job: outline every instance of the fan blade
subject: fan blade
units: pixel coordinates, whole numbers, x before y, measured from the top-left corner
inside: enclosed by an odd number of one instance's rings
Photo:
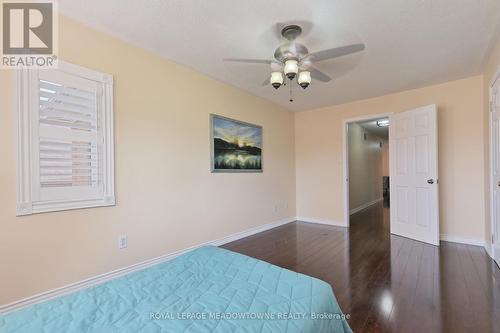
[[[328,75],[313,67],[310,67],[308,70],[310,71],[311,75],[312,78],[322,82],[327,82],[331,81],[331,79]]]
[[[259,59],[251,59],[233,58],[226,58],[222,61],[231,62],[243,63],[258,64],[269,64],[273,63],[273,60]]]
[[[270,84],[270,77],[271,76],[267,77],[265,81],[262,82],[262,86],[266,86]]]
[[[317,62],[325,60],[339,57],[359,52],[365,49],[365,44],[353,44],[350,45],[329,49],[311,53],[309,56],[313,62]]]

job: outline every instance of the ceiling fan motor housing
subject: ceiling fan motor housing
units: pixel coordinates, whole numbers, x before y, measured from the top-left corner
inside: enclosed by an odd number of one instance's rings
[[[308,56],[308,49],[303,45],[299,43],[293,42],[287,43],[280,45],[275,51],[274,56],[277,61],[284,63],[288,60],[295,60],[300,61]]]

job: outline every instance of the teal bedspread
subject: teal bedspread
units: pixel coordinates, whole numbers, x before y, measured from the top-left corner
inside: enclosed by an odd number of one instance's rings
[[[329,285],[323,281],[287,270],[253,258],[215,247],[208,246],[191,251],[172,260],[80,291],[0,316],[0,332],[48,332],[100,332],[105,333],[118,332],[122,333],[129,332],[279,332],[330,333],[351,332]]]

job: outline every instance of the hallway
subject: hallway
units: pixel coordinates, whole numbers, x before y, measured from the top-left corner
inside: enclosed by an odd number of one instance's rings
[[[500,270],[481,247],[445,242],[438,247],[389,234],[389,210],[379,203],[351,216],[351,228],[346,228],[299,222],[292,223],[227,244],[222,247],[238,252],[302,273],[321,279],[331,284],[343,312],[350,315],[349,323],[354,332],[500,332]]]

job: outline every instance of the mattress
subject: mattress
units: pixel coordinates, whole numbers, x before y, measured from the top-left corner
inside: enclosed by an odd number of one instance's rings
[[[34,305],[0,316],[0,332],[66,332],[122,332],[222,332],[287,332],[338,333],[351,331],[329,285],[322,281],[309,276],[290,271],[250,257],[216,247],[206,246],[186,253],[174,259],[77,292]]]

